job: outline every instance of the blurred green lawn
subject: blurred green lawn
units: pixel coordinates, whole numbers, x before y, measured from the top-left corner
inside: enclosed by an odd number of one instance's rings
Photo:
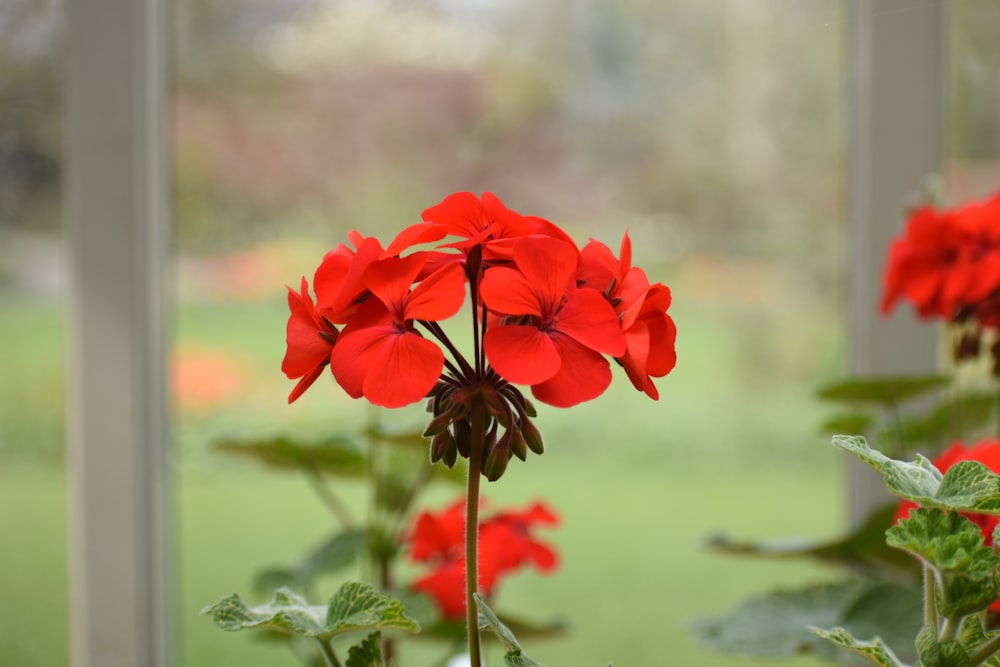
[[[566,619],[572,626],[571,636],[527,644],[529,655],[550,666],[575,665],[747,664],[747,660],[703,652],[685,630],[685,623],[699,616],[726,611],[743,598],[775,585],[794,586],[826,575],[810,565],[728,559],[708,554],[700,547],[707,535],[722,531],[742,537],[832,536],[840,530],[843,509],[841,460],[815,431],[821,412],[809,393],[818,376],[835,371],[839,336],[833,315],[807,299],[777,306],[740,306],[705,299],[675,304],[671,312],[679,323],[679,367],[659,384],[662,399],[656,403],[633,391],[622,373],[606,396],[569,411],[542,409],[538,423],[546,437],[546,454],[513,464],[500,482],[486,485],[483,493],[495,504],[518,504],[543,496],[562,513],[564,525],[549,535],[562,554],[562,567],[553,577],[524,574],[503,584],[496,607],[536,620]],[[221,435],[328,434],[363,422],[365,407],[342,396],[331,380],[321,383],[290,408],[284,401],[290,386],[277,369],[283,350],[284,304],[278,298],[241,304],[185,304],[175,315],[175,335],[181,346],[220,351],[242,368],[242,388],[223,405],[179,409],[175,423],[175,491],[178,657],[181,665],[297,665],[292,655],[216,629],[198,610],[235,590],[251,597],[252,574],[266,565],[287,563],[327,535],[330,519],[303,480],[226,459],[210,451],[211,440]],[[62,326],[58,305],[7,299],[0,315],[0,343],[3,378],[0,410],[0,665],[49,665],[66,664],[66,497],[60,457]],[[418,426],[423,413],[416,410],[400,413],[398,426]],[[803,658],[784,665],[815,664]]]

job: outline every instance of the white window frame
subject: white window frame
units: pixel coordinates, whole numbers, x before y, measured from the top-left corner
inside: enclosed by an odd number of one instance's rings
[[[941,0],[850,0],[849,63],[848,193],[850,210],[848,334],[849,371],[858,376],[933,372],[939,368],[937,357],[938,332],[936,327],[918,323],[909,309],[900,307],[890,319],[879,315],[884,260],[890,240],[900,232],[905,210],[928,177],[942,172],[944,113],[944,8]],[[852,460],[849,473],[848,515],[853,525],[864,519],[871,508],[889,499],[879,478],[865,466]]]
[[[168,511],[168,478],[165,353],[166,345],[165,253],[169,247],[167,231],[168,179],[164,120],[167,102],[166,0],[71,0],[66,3],[66,217],[70,245],[69,326],[67,352],[67,454],[69,541],[70,664],[76,667],[167,667],[171,661]]]
[[[75,667],[167,667],[172,664],[168,479],[165,354],[166,342],[165,254],[168,248],[168,177],[165,123],[169,61],[166,48],[167,0],[71,0],[66,4],[67,218],[72,266],[69,300],[67,471],[69,484],[71,664]],[[942,151],[943,7],[940,0],[849,0],[849,189],[851,233],[849,340],[851,372],[867,374],[932,370],[937,336],[932,327],[919,326],[904,312],[886,321],[876,315],[883,258],[888,239],[898,231],[903,204],[926,175],[940,172]],[[855,521],[878,497],[871,479],[855,468],[851,478],[850,515]]]

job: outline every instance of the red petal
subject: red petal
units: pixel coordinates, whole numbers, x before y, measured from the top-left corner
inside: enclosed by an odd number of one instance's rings
[[[573,282],[573,277],[578,266],[579,254],[576,248],[562,241],[549,237],[538,236],[522,238],[514,247],[514,260],[541,303],[556,305]]]
[[[489,328],[484,337],[484,349],[490,364],[501,376],[510,382],[521,384],[534,384],[549,379],[559,370],[561,362],[559,352],[550,336],[540,331],[537,327],[508,325]]]
[[[395,331],[395,327],[383,325],[351,329],[350,324],[341,334],[330,356],[331,369],[337,381],[352,398],[360,398],[364,393],[365,377],[371,364],[378,358],[381,349],[387,338]]]
[[[387,258],[372,263],[365,272],[364,281],[368,289],[392,311],[395,316],[399,316],[414,281],[424,264],[425,258],[418,253],[404,258]]]
[[[538,400],[557,407],[570,407],[584,401],[590,400],[602,394],[610,383],[612,376],[609,363],[604,357],[567,336],[556,336],[554,340],[561,360],[559,371],[550,379],[532,386],[532,393]]]
[[[299,378],[313,371],[316,366],[324,364],[329,357],[332,345],[320,335],[319,331],[326,327],[320,321],[308,292],[308,285],[303,277],[300,294],[289,288],[288,303],[291,312],[286,327],[286,353],[282,362],[281,369],[289,379]]]
[[[625,352],[626,345],[617,316],[613,308],[598,291],[590,288],[572,289],[567,301],[558,314],[558,330],[573,338],[577,341],[596,351],[618,357]]]
[[[510,315],[533,315],[540,318],[543,314],[539,297],[531,284],[521,272],[507,267],[493,267],[486,271],[480,284],[480,293],[484,302],[492,312]]]
[[[317,307],[331,313],[332,322],[346,324],[356,307],[358,300],[367,289],[363,279],[368,266],[383,253],[381,245],[375,237],[368,237],[361,242],[356,253],[348,257],[349,261],[345,262],[344,255],[351,252],[345,246],[327,255],[316,273],[314,280],[318,296]]]
[[[447,229],[444,225],[428,222],[422,222],[410,226],[401,231],[393,240],[383,254],[384,258],[398,256],[404,250],[415,245],[437,241],[447,235]]]
[[[371,403],[391,408],[400,407],[419,401],[427,395],[439,378],[443,367],[444,354],[436,344],[414,333],[394,333],[387,336],[376,357],[371,361],[364,379],[364,395]]]
[[[463,268],[457,261],[444,266],[430,275],[417,285],[406,300],[405,315],[406,319],[437,321],[450,317],[460,310],[465,296],[465,273]]]
[[[325,365],[318,365],[300,379],[289,395],[288,400],[289,404],[293,403],[298,398],[308,389],[323,372]]]

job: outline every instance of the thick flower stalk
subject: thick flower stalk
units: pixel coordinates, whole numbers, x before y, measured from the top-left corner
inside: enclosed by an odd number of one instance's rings
[[[349,395],[384,407],[400,407],[427,399],[431,461],[453,466],[460,456],[469,460],[469,483],[465,505],[466,601],[478,590],[479,477],[494,481],[503,475],[512,456],[525,460],[529,450],[541,455],[544,447],[525,388],[539,401],[566,408],[599,397],[612,382],[612,362],[622,367],[634,387],[654,399],[660,397],[652,379],[665,376],[674,368],[676,328],[669,314],[670,290],[662,283],[650,283],[642,269],[632,266],[631,243],[626,233],[617,258],[607,246],[592,240],[581,250],[564,230],[543,218],[522,215],[506,207],[494,194],[455,193],[422,213],[422,221],[404,229],[386,246],[357,232],[324,257],[313,278],[314,301],[303,277],[299,291],[289,290],[287,349],[281,370],[297,382],[288,400],[295,402],[329,366],[334,378]],[[454,343],[442,323],[461,312],[468,296],[471,338],[465,346]],[[474,605],[466,604],[473,664],[478,664],[478,633]]]

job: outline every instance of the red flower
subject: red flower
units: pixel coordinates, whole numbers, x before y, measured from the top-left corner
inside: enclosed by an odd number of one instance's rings
[[[446,618],[462,618],[465,613],[465,569],[464,544],[465,501],[461,500],[438,514],[426,512],[419,516],[407,538],[413,562],[430,564],[432,570],[412,583],[413,588],[423,592],[436,601],[442,615]],[[558,556],[551,546],[535,538],[531,531],[537,526],[556,526],[559,521],[558,515],[542,503],[536,503],[523,511],[510,510],[499,512],[480,520],[478,569],[479,589],[483,595],[488,596],[494,593],[502,577],[507,576],[528,565],[534,565],[541,573],[553,572],[558,565]]]
[[[995,473],[1000,474],[1000,440],[984,440],[969,448],[959,442],[954,444],[948,449],[935,458],[932,462],[943,474],[953,465],[961,461],[977,461],[984,464],[987,468]],[[1000,517],[992,515],[969,513],[962,514],[977,525],[981,530],[987,546],[992,546],[994,531],[1000,521]],[[907,500],[898,503],[893,524],[909,516],[910,512],[919,506],[915,503]],[[991,605],[990,610],[1000,612],[1000,599]]]
[[[365,396],[373,404],[389,407],[398,407],[412,403],[426,396],[439,378],[444,365],[444,356],[438,345],[420,335],[414,328],[414,320],[438,321],[454,315],[460,308],[464,299],[465,279],[462,267],[455,263],[447,264],[410,289],[423,268],[427,258],[418,252],[405,258],[387,258],[373,262],[367,267],[362,281],[373,296],[362,303],[342,332],[330,360],[332,370],[339,384],[353,397]]]
[[[309,294],[307,280],[302,277],[300,294],[288,287],[288,304],[291,311],[286,326],[286,351],[281,368],[289,379],[301,378],[288,397],[288,402],[292,403],[320,376],[324,368],[330,361],[330,356],[338,337],[338,331],[316,308]]]
[[[611,382],[610,366],[602,354],[621,356],[626,352],[625,338],[621,331],[615,311],[599,292],[590,288],[577,288],[575,277],[580,254],[573,246],[551,237],[536,236],[522,238],[514,244],[512,255],[517,268],[501,266],[492,268],[485,273],[481,285],[482,298],[494,316],[484,338],[484,348],[489,362],[502,377],[513,383],[531,385],[533,394],[540,400],[561,407],[568,407],[599,396]]]
[[[666,312],[671,304],[670,289],[660,283],[651,285],[644,271],[631,265],[631,242],[626,232],[621,243],[620,259],[616,259],[607,246],[592,239],[582,251],[582,262],[576,279],[601,291],[615,308],[626,342],[626,352],[616,359],[624,368],[634,387],[657,400],[659,395],[651,377],[663,377],[672,370],[676,362],[676,325]]]
[[[974,202],[958,208],[940,211],[928,206],[919,209],[910,217],[905,235],[891,243],[884,279],[885,291],[881,308],[884,314],[890,312],[900,298],[905,298],[912,302],[921,318],[937,316],[952,319],[963,309],[973,308],[1000,288],[1000,195],[989,202]]]

